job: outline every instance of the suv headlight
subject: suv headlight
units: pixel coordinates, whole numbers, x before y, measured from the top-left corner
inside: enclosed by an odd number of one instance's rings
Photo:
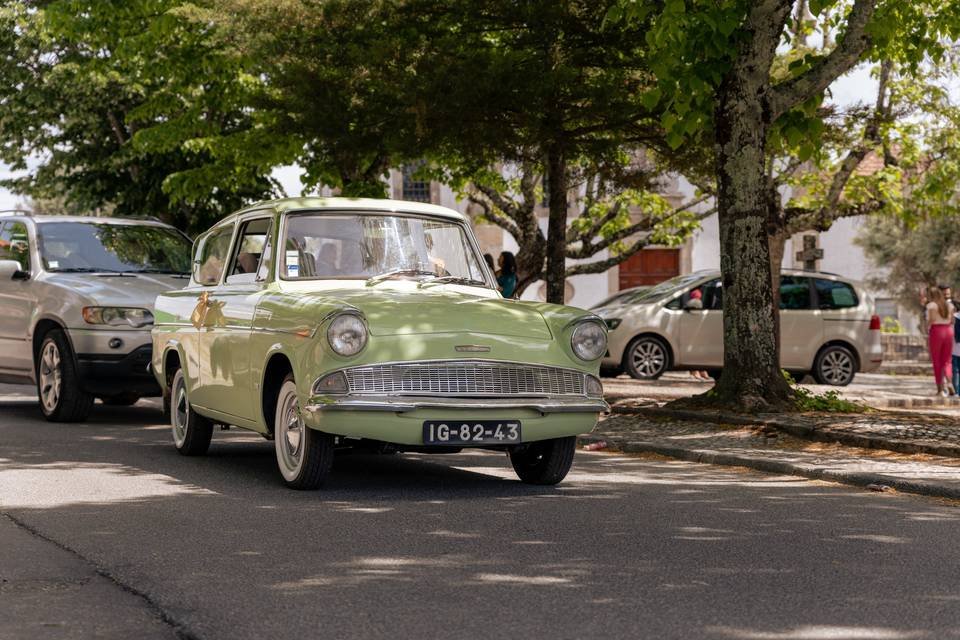
[[[585,321],[576,326],[571,337],[571,345],[574,353],[581,359],[587,361],[595,360],[604,355],[607,347],[607,337],[605,327],[596,321]]]
[[[83,318],[88,324],[118,326],[127,325],[135,328],[139,328],[154,324],[154,317],[149,310],[141,308],[101,307],[83,307],[82,312]]]
[[[357,354],[363,349],[367,341],[368,332],[363,319],[355,313],[343,313],[332,320],[327,331],[327,338],[330,346],[338,355],[349,357]]]

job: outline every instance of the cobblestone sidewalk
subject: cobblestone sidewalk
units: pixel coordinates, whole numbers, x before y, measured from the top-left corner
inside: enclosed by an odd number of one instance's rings
[[[724,424],[766,426],[800,438],[867,448],[882,449],[903,453],[922,453],[960,458],[960,421],[951,416],[925,413],[876,410],[861,414],[768,414],[746,415],[719,412],[674,410],[657,406],[639,405],[627,400],[613,405],[613,412],[620,414],[637,414],[655,418],[664,418]]]
[[[630,453],[653,453],[681,459],[714,464],[743,466],[769,472],[782,473],[867,487],[879,490],[893,489],[925,495],[960,499],[960,458],[925,454],[906,454],[877,449],[852,447],[835,443],[815,442],[786,434],[768,425],[724,425],[706,421],[672,420],[636,414],[619,414],[604,418],[592,434],[581,437],[581,444],[594,448],[608,447]]]

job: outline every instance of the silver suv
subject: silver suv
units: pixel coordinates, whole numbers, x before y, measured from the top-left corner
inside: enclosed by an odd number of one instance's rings
[[[160,396],[160,390],[150,370],[153,301],[160,292],[183,287],[190,277],[191,241],[174,228],[154,220],[61,216],[35,216],[20,212],[0,214],[0,382],[36,383],[43,415],[50,421],[83,421],[97,397],[107,404],[130,405],[143,396]]]
[[[705,271],[680,276],[664,282],[624,301],[616,301],[595,310],[608,324],[608,352],[602,361],[602,370],[608,374],[627,373],[636,379],[655,379],[668,370],[705,370],[717,378],[723,363],[723,289],[719,271]],[[875,371],[882,364],[881,322],[874,312],[873,299],[856,283],[829,273],[783,270],[780,286],[781,366],[799,378],[810,372],[819,383],[840,386],[850,384],[857,372]]]

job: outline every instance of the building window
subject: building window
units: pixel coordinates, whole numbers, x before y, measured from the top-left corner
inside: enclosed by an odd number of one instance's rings
[[[431,194],[431,182],[415,178],[414,174],[423,167],[422,162],[412,164],[404,165],[402,169],[402,199],[408,201],[413,201],[430,203],[432,201]]]

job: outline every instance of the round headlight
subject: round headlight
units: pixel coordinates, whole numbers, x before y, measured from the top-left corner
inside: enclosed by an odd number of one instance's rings
[[[596,322],[590,321],[581,323],[574,329],[571,339],[571,345],[574,352],[580,359],[587,361],[595,360],[604,355],[607,347],[607,339],[605,327]]]
[[[363,321],[358,315],[347,313],[338,316],[332,320],[327,332],[328,341],[332,349],[338,354],[344,356],[353,356],[360,352],[365,346],[367,339],[367,330]]]

